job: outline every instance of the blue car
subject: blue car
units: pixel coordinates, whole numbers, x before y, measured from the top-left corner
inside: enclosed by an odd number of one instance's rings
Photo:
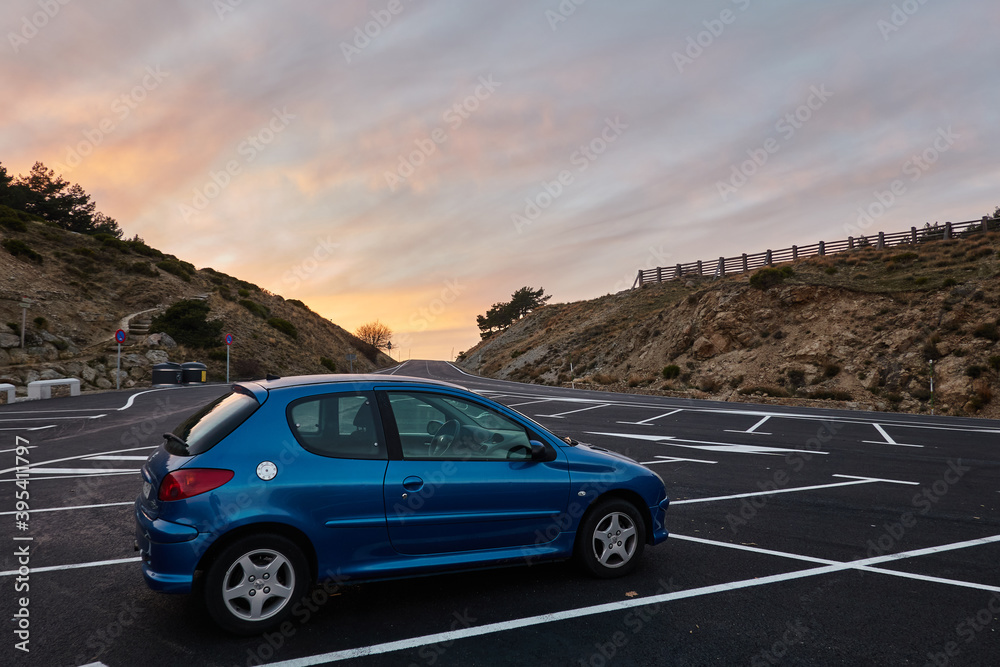
[[[668,536],[663,522],[669,501],[661,477],[626,457],[556,436],[519,413],[452,384],[407,377],[374,375],[323,375],[240,383],[179,425],[142,466],[142,490],[135,503],[136,539],[145,581],[152,589],[169,593],[201,592],[210,615],[221,627],[238,634],[256,634],[283,623],[315,583],[333,580],[339,583],[573,558],[595,577],[624,576],[636,567],[645,545],[661,543]]]

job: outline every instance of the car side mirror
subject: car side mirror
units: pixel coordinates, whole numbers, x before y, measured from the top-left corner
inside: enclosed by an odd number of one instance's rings
[[[549,461],[554,459],[553,452],[541,442],[534,440],[530,440],[531,453],[530,460],[538,462],[542,462]]]

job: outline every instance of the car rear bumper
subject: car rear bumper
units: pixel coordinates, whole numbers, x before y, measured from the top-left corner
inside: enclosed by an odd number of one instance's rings
[[[191,590],[195,568],[208,546],[209,535],[201,534],[193,527],[148,517],[138,500],[135,507],[136,529],[135,546],[141,558],[141,569],[146,583],[152,590],[169,593],[187,593]]]

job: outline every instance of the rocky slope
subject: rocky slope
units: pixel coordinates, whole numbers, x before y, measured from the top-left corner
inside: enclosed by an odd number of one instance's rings
[[[665,283],[584,302],[545,306],[465,353],[460,364],[467,370],[493,377],[550,384],[566,384],[737,401],[771,402],[919,412],[934,412],[1000,417],[1000,401],[993,401],[1000,369],[1000,282],[1000,232],[976,233],[951,241],[938,240],[877,250],[870,247],[793,263],[793,275],[783,278],[772,268],[773,287],[754,287],[748,275]],[[929,391],[933,361],[934,395]]]
[[[245,281],[207,268],[200,269],[142,244],[76,234],[24,218],[20,224],[7,218],[0,223],[0,381],[16,385],[21,396],[28,381],[68,376],[81,378],[84,389],[110,388],[115,385],[116,347],[113,337],[119,327],[130,332],[122,351],[122,387],[150,384],[153,363],[199,361],[208,364],[210,381],[225,380],[225,346],[190,350],[148,330],[149,320],[177,301],[194,298],[208,302],[211,309],[207,319],[224,321],[223,333],[233,333],[235,342],[231,349],[231,378],[331,372],[320,360],[328,357],[340,372],[349,368],[344,355],[355,354],[354,371],[365,372],[395,362],[297,301],[287,300]],[[273,317],[293,324],[297,338],[266,323]],[[25,348],[20,348],[21,300],[30,301],[25,320]]]

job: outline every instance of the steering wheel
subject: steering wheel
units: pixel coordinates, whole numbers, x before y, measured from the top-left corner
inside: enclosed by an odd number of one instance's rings
[[[458,421],[453,419],[446,422],[440,427],[431,442],[430,449],[430,456],[435,457],[439,457],[443,455],[448,451],[458,435],[461,429],[461,425]]]

